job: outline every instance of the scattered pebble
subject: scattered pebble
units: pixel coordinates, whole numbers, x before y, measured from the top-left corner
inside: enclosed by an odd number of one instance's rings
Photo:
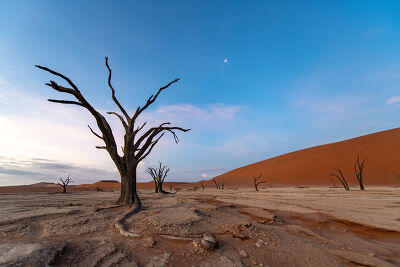
[[[264,243],[264,241],[260,239],[255,243],[256,248],[257,247],[261,247]]]
[[[245,258],[249,255],[245,252],[247,251],[241,250],[239,251],[239,255],[241,258]]]

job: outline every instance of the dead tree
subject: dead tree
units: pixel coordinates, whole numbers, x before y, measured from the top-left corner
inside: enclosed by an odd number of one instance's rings
[[[341,183],[346,191],[349,191],[350,189],[346,180],[343,174],[343,173],[340,168],[334,168],[332,169],[338,173],[335,173],[335,172],[331,174],[331,177],[336,177]]]
[[[357,159],[354,165],[354,169],[357,181],[358,181],[360,188],[360,190],[365,190],[363,182],[363,174],[364,166],[366,159],[365,157],[361,162],[359,155],[357,155]]]
[[[205,190],[205,187],[203,182],[200,182],[200,184],[202,188],[202,190]]]
[[[221,190],[224,190],[224,182],[221,182],[220,186]]]
[[[215,185],[217,190],[221,189],[220,188],[220,183],[218,182],[217,181],[215,178],[211,181],[213,181]]]
[[[152,104],[156,101],[161,92],[173,84],[179,81],[178,77],[161,88],[160,87],[155,95],[151,95],[143,106],[137,108],[133,115],[129,115],[127,111],[122,106],[115,96],[115,91],[111,83],[112,70],[109,66],[107,57],[105,57],[105,64],[108,71],[108,85],[111,91],[111,95],[114,102],[119,109],[121,113],[112,111],[106,113],[116,116],[120,121],[125,131],[124,138],[124,144],[122,148],[122,156],[119,155],[116,142],[111,127],[105,117],[99,112],[87,101],[78,88],[69,78],[61,74],[46,67],[36,65],[36,67],[52,74],[64,80],[69,85],[66,87],[62,86],[53,81],[45,84],[57,91],[71,95],[76,100],[68,100],[48,99],[48,101],[55,103],[75,105],[82,107],[89,111],[96,121],[100,133],[95,132],[90,126],[88,126],[91,132],[105,144],[101,146],[96,146],[96,148],[106,150],[114,163],[121,177],[121,187],[120,196],[117,202],[119,204],[129,204],[136,203],[135,211],[141,210],[141,203],[136,190],[136,172],[138,164],[147,157],[164,134],[168,132],[172,134],[177,144],[179,141],[175,131],[186,132],[190,130],[179,127],[171,126],[171,122],[165,122],[155,127],[150,127],[147,131],[143,130],[146,124],[136,125],[139,116]],[[142,130],[146,132],[140,134]]]
[[[62,182],[57,184],[59,185],[63,188],[63,192],[61,193],[67,193],[67,190],[66,189],[68,184],[74,182],[70,179],[70,175],[67,176],[69,177],[64,180],[63,179],[61,176],[60,181]]]
[[[331,178],[331,182],[333,186],[333,188],[337,188],[336,182],[335,179]]]
[[[262,174],[261,174],[257,177],[253,176],[253,180],[254,186],[257,192],[258,190],[259,192],[258,188],[259,184],[266,183],[265,181],[257,181],[261,178]]]
[[[150,174],[154,181],[155,185],[155,193],[168,194],[170,193],[165,191],[164,191],[162,187],[162,186],[167,175],[170,170],[167,166],[162,166],[162,162],[159,162],[159,167],[158,168],[148,167],[149,168],[145,171]]]

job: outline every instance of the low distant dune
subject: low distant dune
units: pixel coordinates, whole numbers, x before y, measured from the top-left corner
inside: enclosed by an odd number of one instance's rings
[[[397,128],[389,130],[375,133],[343,141],[309,148],[282,155],[239,168],[233,170],[221,175],[214,177],[219,181],[224,182],[225,186],[252,186],[252,176],[262,174],[264,180],[273,185],[325,185],[330,184],[330,176],[333,167],[338,167],[342,169],[346,178],[350,184],[354,185],[356,181],[353,167],[358,154],[362,158],[366,157],[364,180],[366,186],[371,185],[400,185],[400,128]],[[212,182],[208,180],[207,184],[210,185]]]
[[[59,187],[59,185],[55,183],[44,182],[41,182],[37,183],[29,185],[31,187],[38,188],[43,187],[50,188],[54,188]]]
[[[9,193],[24,193],[47,192],[62,192],[62,187],[54,183],[41,182],[30,185],[12,186],[6,186],[0,187],[0,193],[6,194]],[[92,184],[68,185],[67,190],[71,192],[82,191],[93,191],[97,188],[108,191],[116,191],[120,190],[121,185],[119,181],[113,180],[102,180]],[[164,182],[164,190],[169,191],[171,187],[175,190],[175,188],[183,188],[192,187],[195,185],[192,183],[176,182]],[[154,189],[154,182],[144,182],[142,183],[138,183],[137,186],[138,189]]]
[[[120,182],[119,182],[115,180],[103,180],[90,184],[85,184],[77,185],[74,187],[79,188],[90,188],[94,189],[98,187],[104,189],[112,189],[114,188],[119,189],[120,187]]]

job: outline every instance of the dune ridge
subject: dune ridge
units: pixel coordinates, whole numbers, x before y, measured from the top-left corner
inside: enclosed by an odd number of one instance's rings
[[[218,181],[224,182],[226,186],[251,186],[252,182],[252,177],[262,173],[264,180],[273,185],[322,185],[331,184],[331,179],[330,175],[333,167],[341,168],[350,185],[356,185],[356,181],[353,167],[358,154],[362,158],[367,157],[364,177],[365,185],[400,185],[400,128],[393,129],[370,134],[338,142],[308,148],[285,154],[255,163],[232,170],[219,176],[215,177]]]

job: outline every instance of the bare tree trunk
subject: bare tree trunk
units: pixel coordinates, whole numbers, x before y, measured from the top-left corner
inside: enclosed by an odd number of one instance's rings
[[[159,186],[157,181],[155,179],[154,181],[154,185],[155,193],[159,193]]]
[[[217,181],[215,178],[211,181],[213,181],[215,185],[217,190],[221,189],[220,188],[220,183],[218,182]]]
[[[141,205],[141,202],[137,193],[136,186],[136,170],[137,166],[133,165],[128,171],[126,175],[127,176],[121,176],[121,189],[120,196],[117,202],[117,204],[131,204],[135,203],[136,204]]]
[[[257,177],[253,176],[253,180],[254,186],[257,192],[258,191],[260,190],[258,188],[259,184],[266,183],[265,181],[259,181],[260,177],[261,179],[262,174],[261,174]]]
[[[346,191],[350,191],[350,189],[348,185],[347,180],[345,178],[343,173],[340,168],[332,168],[340,174],[338,176],[336,173],[332,173],[331,176],[336,177],[341,183]]]
[[[66,185],[63,185],[63,193],[64,193],[68,192],[66,190]]]
[[[360,158],[358,154],[354,167],[356,178],[359,184],[360,188],[360,190],[365,190],[363,182],[363,172],[364,166],[366,159],[366,158],[361,162],[360,163]]]

